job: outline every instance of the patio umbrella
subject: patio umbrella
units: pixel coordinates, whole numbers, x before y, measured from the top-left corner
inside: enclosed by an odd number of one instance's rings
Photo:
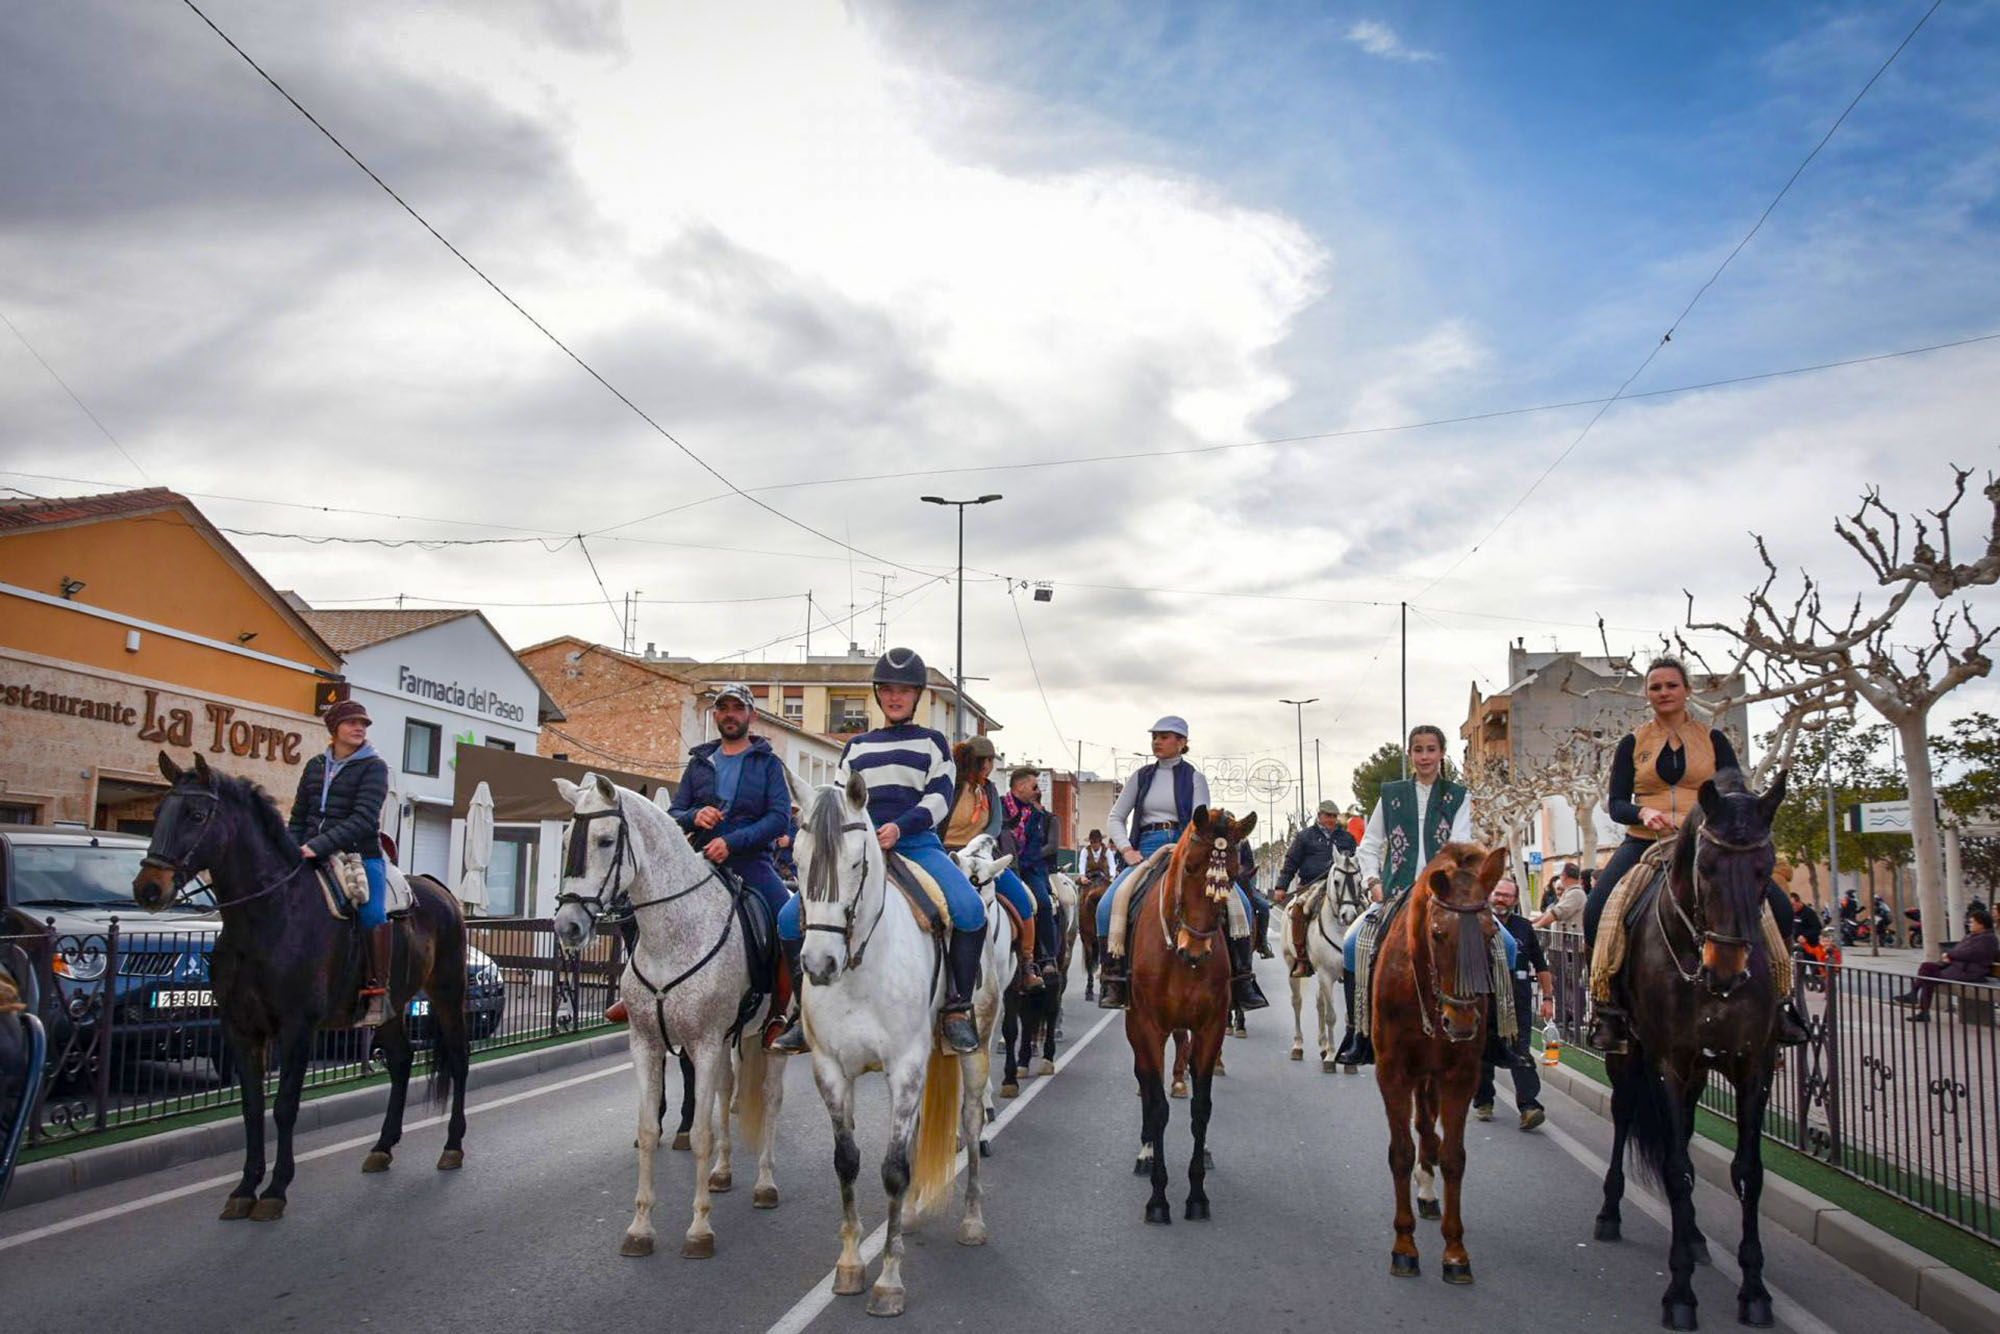
[[[494,831],[494,815],[493,800],[488,784],[482,781],[477,787],[469,803],[466,817],[463,852],[464,870],[457,891],[458,896],[469,909],[482,909],[488,900],[486,873],[491,863]]]

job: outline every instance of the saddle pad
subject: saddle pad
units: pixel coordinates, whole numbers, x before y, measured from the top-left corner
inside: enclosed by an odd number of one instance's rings
[[[1607,900],[1590,966],[1590,987],[1593,1000],[1608,1004],[1613,1002],[1613,984],[1622,971],[1628,949],[1629,935],[1663,891],[1670,873],[1671,841],[1661,840],[1623,877]],[[1759,912],[1759,924],[1776,994],[1781,999],[1791,996],[1793,982],[1791,960],[1768,902]]]
[[[332,867],[323,859],[314,859],[314,868],[325,906],[332,916],[341,920],[350,920],[354,913]],[[413,888],[398,867],[384,860],[386,916],[399,917],[408,915],[414,904]]]
[[[918,921],[934,936],[943,936],[950,925],[948,902],[942,889],[921,866],[892,850],[885,857],[890,879],[903,893]]]

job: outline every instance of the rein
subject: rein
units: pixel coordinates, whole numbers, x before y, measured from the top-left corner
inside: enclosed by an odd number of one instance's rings
[[[865,857],[859,866],[863,872],[861,888],[857,890],[856,903],[842,903],[844,922],[839,925],[827,923],[805,923],[802,930],[838,933],[842,938],[847,954],[846,968],[852,969],[859,967],[881,921],[889,895],[886,865],[884,869],[884,878],[876,912],[866,934],[858,944],[853,939],[855,912],[861,892],[866,886],[866,863]],[[846,822],[841,825],[840,833],[871,832],[871,826],[864,822]]]
[[[1416,928],[1416,914],[1412,912],[1409,919],[1412,938],[1421,936],[1426,952],[1430,957],[1429,978],[1431,993],[1438,1010],[1438,1026],[1444,1025],[1444,1009],[1450,1005],[1466,1006],[1478,1003],[1479,995],[1459,996],[1439,983],[1437,958],[1426,933],[1419,933]],[[1428,899],[1429,905],[1463,916],[1486,910],[1487,904],[1483,902],[1467,905],[1455,905],[1430,892]],[[1424,996],[1424,989],[1420,980],[1416,989],[1419,1013],[1425,1036],[1434,1038],[1436,1034]],[[1481,1035],[1477,1034],[1463,1039],[1453,1038],[1447,1033],[1447,1040],[1456,1043],[1476,1040]],[[1459,930],[1464,932],[1468,924],[1461,919]],[[1412,960],[1414,973],[1414,947]]]
[[[1684,906],[1674,884],[1671,865],[1667,868],[1668,884],[1655,900],[1655,916],[1676,971],[1686,983],[1693,985],[1699,981],[1702,967],[1699,956],[1700,947],[1709,944],[1748,950],[1751,946],[1750,938],[1725,935],[1708,929],[1699,891],[1701,880],[1698,857],[1691,869],[1690,884],[1696,891],[1693,917]],[[1665,916],[1664,901],[1671,901],[1675,916],[1693,940],[1698,953],[1695,967],[1691,970],[1682,965],[1680,952],[1673,942]],[[1772,841],[1769,835],[1753,843],[1739,843],[1711,835],[1704,825],[1695,832],[1698,841],[1728,852],[1749,853],[1771,846]]]
[[[153,855],[150,847],[141,860],[141,866],[152,869],[169,871],[184,881],[162,906],[162,910],[180,906],[189,902],[200,892],[200,888],[192,887],[193,878],[202,868],[193,864],[208,836],[204,835],[180,862]],[[218,908],[238,907],[274,894],[287,886],[307,859],[302,858],[300,862],[284,869],[272,879],[250,893],[225,899],[213,881],[205,882]],[[205,799],[220,808],[220,795],[213,792],[179,792],[182,801]]]
[[[1198,968],[1212,950],[1205,951],[1200,957],[1193,957],[1177,945],[1179,935],[1184,932],[1195,941],[1211,942],[1221,934],[1226,920],[1226,909],[1219,912],[1215,925],[1205,930],[1193,928],[1186,921],[1183,901],[1185,896],[1186,854],[1192,845],[1192,830],[1177,846],[1166,871],[1173,881],[1173,893],[1162,885],[1157,908],[1166,943],[1192,968]],[[1218,871],[1218,858],[1212,855],[1206,871],[1206,890],[1213,897]],[[1214,840],[1215,852],[1226,852],[1229,842],[1221,837]],[[1227,884],[1227,863],[1225,858],[1220,860],[1222,883]],[[1166,901],[1170,896],[1174,902],[1170,920]]]

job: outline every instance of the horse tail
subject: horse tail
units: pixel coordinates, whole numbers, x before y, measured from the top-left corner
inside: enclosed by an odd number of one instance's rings
[[[1664,1184],[1667,1161],[1676,1148],[1673,1109],[1659,1079],[1652,1076],[1650,1060],[1636,1039],[1614,1076],[1613,1101],[1624,1101],[1631,1109],[1628,1134],[1643,1178],[1657,1186]]]
[[[746,1144],[761,1149],[766,1129],[765,1102],[769,1058],[763,1046],[758,1027],[755,1023],[747,1026],[740,1044],[741,1058],[736,1092],[739,1110],[739,1124]]]
[[[433,931],[433,954],[430,978],[426,990],[430,999],[434,1039],[424,1094],[425,1103],[434,1109],[450,1106],[454,1081],[463,1090],[469,1077],[470,1055],[466,995],[469,984],[466,923],[456,898],[426,878],[412,879],[412,894],[423,903]]]
[[[921,1217],[946,1198],[956,1171],[957,1140],[962,1084],[957,1055],[934,1043],[928,1061],[921,1101],[908,1199],[911,1218]]]

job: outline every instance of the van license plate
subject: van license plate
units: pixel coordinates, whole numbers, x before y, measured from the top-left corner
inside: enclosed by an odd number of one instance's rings
[[[152,993],[150,1004],[153,1009],[184,1009],[212,1007],[214,1003],[213,991],[208,989],[160,989]]]

